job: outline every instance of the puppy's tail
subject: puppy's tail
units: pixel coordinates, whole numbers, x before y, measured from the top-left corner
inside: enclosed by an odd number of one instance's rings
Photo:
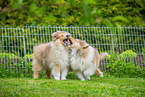
[[[101,53],[100,56],[100,60],[102,60],[106,58],[108,54],[106,51],[105,53]]]

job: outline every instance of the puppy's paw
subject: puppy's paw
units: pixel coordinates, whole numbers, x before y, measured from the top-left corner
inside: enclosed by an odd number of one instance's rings
[[[61,78],[61,80],[66,80],[66,78]]]
[[[60,78],[53,78],[56,80],[60,80]]]
[[[107,57],[109,55],[106,51],[105,54]]]
[[[88,77],[87,80],[90,80],[90,77]]]
[[[85,79],[81,79],[81,81],[85,81]]]
[[[100,72],[99,77],[103,77],[103,72]]]

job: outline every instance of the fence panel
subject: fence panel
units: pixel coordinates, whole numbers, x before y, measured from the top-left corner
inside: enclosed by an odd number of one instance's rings
[[[1,72],[5,72],[5,75],[2,76],[9,76],[9,72],[10,73],[15,76],[19,76],[19,75],[24,73],[26,69],[25,61],[23,59],[23,55],[25,54],[24,39],[23,41],[24,37],[24,33],[23,35],[22,30],[21,28],[7,28],[9,27],[3,28],[1,26],[0,31],[0,40],[1,44],[0,49],[0,67],[3,68]]]
[[[60,31],[66,31],[70,33],[71,33],[73,38],[78,39],[84,40],[92,46],[98,49],[99,52],[107,52],[111,55],[115,55],[120,54],[125,51],[128,50],[132,50],[132,51],[137,53],[137,56],[132,61],[136,64],[134,65],[139,65],[144,68],[145,64],[145,28],[143,27],[117,27],[113,28],[109,27],[87,27],[69,26],[71,27],[65,26],[24,26],[21,28],[10,28],[6,27],[6,28],[1,27],[0,30],[0,40],[1,44],[0,45],[1,47],[0,52],[1,68],[5,68],[3,72],[7,72],[11,71],[18,76],[27,71],[27,72],[31,71],[29,67],[32,67],[32,59],[31,59],[33,55],[33,47],[40,44],[45,43],[52,41],[51,35],[53,32]],[[107,66],[108,62],[112,62],[110,60],[106,59],[102,61],[101,60],[100,68],[105,71],[107,70]],[[128,62],[129,60],[129,56],[127,60]],[[17,72],[18,73],[15,73],[13,72]]]
[[[114,46],[115,44],[111,41],[114,41],[114,35],[116,34],[113,34],[110,27],[76,27],[78,26],[74,27],[73,26],[69,27],[65,27],[59,26],[60,27],[54,26],[25,26],[24,29],[26,44],[26,53],[29,55],[33,53],[33,47],[42,43],[46,43],[47,42],[52,41],[51,35],[53,32],[60,31],[66,31],[72,34],[72,37],[76,39],[86,40],[86,42],[90,44],[92,46],[96,48],[98,48],[99,52],[114,52]],[[101,68],[104,70],[106,70],[106,66],[107,62],[106,61],[102,61],[101,64]]]
[[[145,28],[143,27],[117,27],[115,28],[116,36],[116,52],[119,52],[120,53],[127,50],[131,50],[137,53],[137,55],[133,60],[133,61],[136,65],[140,65],[142,68],[145,64]],[[130,60],[130,58],[127,59]]]

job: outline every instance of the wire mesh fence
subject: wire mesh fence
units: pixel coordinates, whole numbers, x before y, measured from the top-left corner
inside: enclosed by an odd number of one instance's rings
[[[66,31],[70,33],[71,33],[73,38],[78,39],[84,40],[92,46],[98,49],[99,52],[108,52],[110,56],[111,55],[121,54],[127,50],[131,50],[137,54],[133,59],[134,64],[143,67],[145,66],[145,27],[117,27],[113,28],[109,27],[91,27],[65,26],[24,26],[20,28],[8,27],[0,27],[0,63],[1,67],[0,68],[5,68],[0,72],[4,72],[6,73],[10,72],[17,76],[18,76],[27,72],[29,72],[32,66],[32,59],[31,59],[33,55],[33,47],[42,43],[46,43],[50,41],[52,41],[51,35],[53,32],[60,31]],[[107,70],[107,64],[111,61],[106,59],[106,60],[101,61],[100,66],[101,69],[105,71]],[[131,60],[128,56],[127,61]]]

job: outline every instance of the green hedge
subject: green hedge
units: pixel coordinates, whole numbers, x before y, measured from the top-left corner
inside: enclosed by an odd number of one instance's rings
[[[108,60],[108,66],[107,64],[108,73],[115,76],[120,77],[145,77],[145,67],[142,68],[141,66],[137,65],[134,64],[137,63],[132,60],[136,57],[137,57],[137,53],[136,53],[131,50],[128,50],[121,53],[122,54],[111,55],[109,59]]]
[[[32,60],[30,60],[33,56],[33,54],[29,55],[27,54],[22,58],[11,53],[0,53],[0,77],[33,77],[32,64]],[[46,77],[45,73],[44,71],[40,73],[40,78],[45,77]],[[27,68],[26,70],[25,62],[26,62]]]
[[[142,69],[138,64],[136,67],[134,60],[133,62],[133,58],[137,56],[137,54],[131,50],[127,50],[120,54],[116,54],[108,55],[109,58],[107,60],[108,64],[106,66],[107,72],[106,70],[105,76],[110,75],[112,75],[118,77],[145,77],[145,70],[144,66]],[[32,60],[25,61],[25,58],[32,58],[33,55],[26,55],[23,59],[19,57],[13,54],[7,53],[1,53],[0,55],[2,61],[4,59],[2,58],[6,58],[12,61],[8,62],[10,61],[4,63],[0,62],[0,77],[33,77],[32,64]],[[40,74],[40,78],[46,78],[45,71],[42,71]],[[13,58],[18,58],[22,59],[20,62],[16,62],[10,59],[12,59]],[[25,62],[27,62],[27,69],[25,69]],[[4,54],[6,57],[3,57]]]
[[[101,26],[104,25],[109,27],[113,27],[115,26],[119,27],[124,25],[129,26],[129,25],[134,26],[145,26],[145,13],[144,15],[145,7],[144,8],[145,1],[143,0],[93,0],[34,0],[28,0],[30,1],[24,0],[1,0],[0,3],[0,25],[3,26],[15,26],[13,27],[23,26],[27,24],[32,25],[69,25],[80,25],[78,26],[85,25],[83,26],[90,25],[88,26],[93,25],[97,26],[97,25]]]

